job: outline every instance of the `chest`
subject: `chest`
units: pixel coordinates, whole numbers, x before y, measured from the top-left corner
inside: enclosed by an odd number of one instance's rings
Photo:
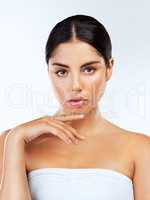
[[[36,168],[51,167],[55,167],[60,166],[58,167],[75,168],[84,168],[88,167],[93,168],[107,168],[116,169],[129,170],[130,162],[127,152],[124,147],[124,142],[117,140],[113,137],[109,137],[109,139],[105,137],[90,137],[84,140],[80,140],[78,144],[66,144],[65,142],[54,136],[46,137],[33,145],[29,146],[26,150],[26,156],[27,170],[30,171]],[[125,172],[128,173],[130,172]]]

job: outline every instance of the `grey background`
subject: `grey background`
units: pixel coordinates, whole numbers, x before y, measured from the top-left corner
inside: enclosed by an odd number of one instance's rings
[[[150,62],[149,58],[150,46],[150,29],[149,20],[150,16],[149,11],[150,4],[148,0],[146,1],[129,0],[125,1],[116,0],[114,1],[109,0],[101,1],[91,0],[74,1],[66,0],[62,1],[34,0],[30,1],[28,0],[24,1],[20,0],[9,1],[0,1],[0,122],[0,129],[1,131],[45,114],[51,114],[57,109],[58,103],[54,96],[47,72],[47,67],[45,62],[44,51],[46,41],[50,31],[54,25],[64,18],[74,14],[85,14],[93,16],[103,23],[111,36],[113,48],[113,56],[115,60],[113,75],[107,86],[105,93],[99,105],[102,112],[109,120],[124,128],[150,135],[150,127],[149,123],[150,115]]]

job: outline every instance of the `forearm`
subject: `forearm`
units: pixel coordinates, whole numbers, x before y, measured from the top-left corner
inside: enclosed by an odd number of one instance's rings
[[[3,173],[4,177],[0,193],[0,198],[1,200],[5,200],[9,199],[9,200],[13,199],[18,200],[31,200],[31,197],[28,183],[27,178],[26,172],[25,161],[24,146],[17,142],[19,141],[15,140],[11,140],[11,136],[10,139],[9,138],[6,145],[5,156],[5,160]]]

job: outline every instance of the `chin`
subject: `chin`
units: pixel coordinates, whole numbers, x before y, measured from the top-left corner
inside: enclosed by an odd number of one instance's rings
[[[93,109],[93,108],[89,106],[89,107],[84,108],[86,107],[82,108],[73,108],[63,107],[63,112],[67,114],[82,114],[80,113],[86,114],[92,111]]]

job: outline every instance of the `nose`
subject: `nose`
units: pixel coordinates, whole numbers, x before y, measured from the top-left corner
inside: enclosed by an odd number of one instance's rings
[[[82,89],[81,86],[80,78],[77,74],[77,76],[74,76],[72,79],[72,91],[79,91],[79,93]]]

